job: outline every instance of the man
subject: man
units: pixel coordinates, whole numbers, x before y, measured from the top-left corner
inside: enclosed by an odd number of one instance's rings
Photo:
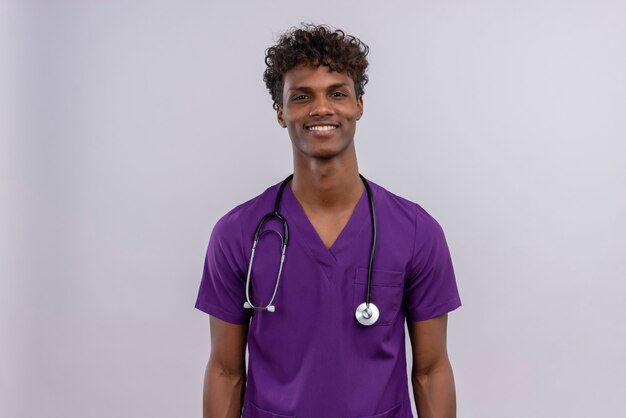
[[[456,416],[455,385],[446,347],[447,313],[461,305],[450,257],[442,228],[420,207],[359,176],[354,140],[357,122],[362,116],[368,47],[355,38],[323,26],[306,25],[283,34],[276,45],[267,50],[264,79],[274,101],[279,126],[287,129],[292,144],[295,175],[229,212],[217,222],[210,239],[196,307],[210,315],[211,352],[205,376],[204,397],[204,417],[278,418],[283,417],[332,418],[364,417],[393,418],[412,417],[406,374],[404,323],[408,325],[413,354],[412,385],[419,418],[451,418]],[[246,346],[250,354],[247,372],[245,362]],[[283,248],[285,252],[284,265],[279,267]],[[267,214],[271,215],[259,227],[259,221]],[[259,240],[252,253],[253,237]]]

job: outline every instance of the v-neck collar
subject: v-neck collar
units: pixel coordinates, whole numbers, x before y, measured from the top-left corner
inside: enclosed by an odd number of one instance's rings
[[[284,193],[284,210],[290,224],[290,241],[298,241],[308,250],[313,258],[321,264],[327,278],[332,279],[334,269],[341,260],[343,254],[350,249],[350,244],[368,223],[369,217],[369,206],[366,189],[364,190],[350,218],[335,240],[330,249],[328,250],[292,191],[290,185],[286,185]]]

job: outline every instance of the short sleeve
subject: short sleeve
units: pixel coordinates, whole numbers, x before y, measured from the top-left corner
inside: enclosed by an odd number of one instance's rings
[[[241,227],[238,219],[231,214],[220,219],[213,229],[207,248],[203,272],[195,307],[208,314],[234,324],[244,324],[249,322],[250,314],[243,306],[245,299],[245,258],[243,254]]]
[[[461,306],[461,302],[450,254],[443,230],[434,218],[419,208],[416,215],[414,246],[412,261],[404,291],[403,302],[406,317],[414,322],[429,319],[451,311]]]

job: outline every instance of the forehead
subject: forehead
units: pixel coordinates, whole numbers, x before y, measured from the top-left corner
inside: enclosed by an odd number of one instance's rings
[[[290,89],[304,87],[312,89],[323,89],[329,86],[339,84],[345,84],[354,90],[354,83],[351,77],[346,73],[333,71],[327,66],[321,65],[317,67],[307,66],[298,66],[291,69],[284,74],[284,92]]]

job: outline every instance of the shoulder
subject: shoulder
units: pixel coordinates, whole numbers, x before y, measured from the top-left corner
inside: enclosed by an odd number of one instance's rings
[[[419,204],[415,202],[400,196],[375,183],[370,182],[375,198],[376,206],[382,217],[392,219],[396,222],[402,223],[404,227],[410,227],[417,231],[427,232],[436,234],[442,228],[437,221],[430,213]]]
[[[253,223],[257,223],[260,218],[272,207],[278,185],[278,183],[269,187],[260,194],[238,205],[219,218],[213,229],[213,235],[224,237],[240,237],[242,229],[247,229],[247,226]]]

